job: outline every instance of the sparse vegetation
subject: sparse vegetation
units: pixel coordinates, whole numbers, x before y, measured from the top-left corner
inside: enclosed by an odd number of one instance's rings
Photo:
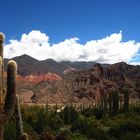
[[[94,105],[87,105],[84,101],[84,103],[77,106],[70,101],[69,103],[64,105],[59,108],[57,104],[54,106],[49,106],[48,104],[45,106],[34,105],[32,106],[24,106],[24,105],[20,108],[19,98],[16,92],[16,63],[13,61],[9,61],[7,69],[7,90],[4,89],[3,84],[3,47],[4,35],[0,34],[0,95],[0,140],[8,140],[29,140],[47,140],[129,140],[131,139],[136,140],[140,140],[140,104],[138,103],[130,105],[129,98],[129,91],[125,86],[122,90],[123,100],[120,100],[119,91],[112,88],[111,92],[107,93],[104,88],[99,87],[100,97],[98,102]],[[78,94],[82,98],[87,98],[85,91],[86,91],[85,84],[82,83],[81,90],[77,90]],[[98,64],[100,71],[96,74],[100,77],[97,81],[93,76],[91,77],[92,81],[91,85],[99,80],[103,74],[103,69]],[[51,88],[50,92],[52,93],[57,89]],[[84,82],[86,83],[88,80],[84,78]],[[77,79],[78,83],[82,80]],[[34,92],[37,92],[36,88]],[[15,112],[13,111],[15,107]],[[23,131],[23,126],[25,131]]]
[[[118,109],[118,113],[114,115],[115,114],[111,115],[110,114],[109,110],[107,113],[108,118],[109,119],[105,120],[104,112],[102,112],[100,106],[96,107],[92,107],[80,110],[80,111],[76,110],[74,107],[70,106],[66,106],[64,110],[57,112],[51,107],[52,108],[41,106],[22,106],[21,110],[23,118],[24,126],[25,131],[29,134],[29,139],[32,140],[67,140],[86,140],[90,139],[101,140],[128,140],[133,137],[134,140],[138,140],[140,136],[139,134],[140,130],[140,111],[140,107],[138,104],[137,107],[132,107],[126,112],[120,112]],[[15,136],[16,131],[14,123],[15,120],[14,115],[7,125],[5,129],[5,139],[8,139],[9,135],[9,132],[12,132],[12,135]],[[69,113],[70,110],[70,115]],[[17,139],[12,139],[15,140]]]

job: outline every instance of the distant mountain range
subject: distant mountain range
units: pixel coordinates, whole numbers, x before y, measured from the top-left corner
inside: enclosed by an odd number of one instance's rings
[[[63,75],[65,70],[70,69],[80,70],[84,70],[92,68],[93,65],[97,63],[95,62],[90,62],[92,61],[86,62],[84,61],[78,62],[79,61],[75,62],[66,61],[56,62],[56,61],[52,59],[48,59],[41,61],[35,59],[27,55],[23,55],[18,57],[13,58],[13,60],[15,60],[17,62],[18,66],[18,74],[22,76],[26,76],[32,74],[40,74],[44,73],[42,74],[49,72],[61,75]],[[10,59],[5,59],[5,67],[6,65],[9,60]],[[108,66],[108,64],[103,64],[103,66]]]
[[[101,92],[104,92],[108,94],[113,90],[117,90],[119,92],[119,96],[122,97],[122,90],[124,86],[129,89],[131,99],[140,99],[140,66],[135,66],[129,65],[123,62],[116,63],[111,65],[105,64],[99,64],[95,62],[73,62],[67,61],[57,62],[52,59],[48,59],[43,61],[39,61],[27,55],[23,55],[18,57],[12,58],[17,62],[18,66],[17,85],[18,90],[17,90],[20,95],[22,103],[37,103],[41,104],[52,103],[65,103],[69,101],[77,102],[78,103],[83,101],[87,102],[92,101],[96,102],[100,100]],[[5,59],[5,69],[7,64],[8,59]]]

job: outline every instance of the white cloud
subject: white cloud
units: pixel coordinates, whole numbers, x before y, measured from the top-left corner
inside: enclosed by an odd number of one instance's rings
[[[132,62],[129,64],[134,65],[140,65],[140,62]]]
[[[111,34],[111,35],[99,40],[93,40],[87,41],[84,45],[79,43],[78,42],[79,38],[70,38],[56,44],[50,45],[49,42],[49,37],[44,33],[40,33],[42,32],[34,30],[27,34],[25,33],[22,35],[20,40],[10,40],[10,43],[5,45],[4,50],[4,56],[7,58],[12,58],[16,56],[21,56],[19,55],[25,54],[29,55],[39,60],[43,60],[48,58],[52,58],[56,60],[57,61],[67,60],[74,61],[94,61],[102,63],[113,63],[122,61],[129,62],[131,61],[133,57],[137,54],[140,48],[140,43],[136,43],[135,41],[131,41],[123,42],[122,39],[122,32]],[[140,63],[138,62],[134,62],[138,64]]]

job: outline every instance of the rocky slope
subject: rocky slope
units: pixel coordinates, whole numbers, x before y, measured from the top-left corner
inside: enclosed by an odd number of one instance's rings
[[[51,59],[43,61],[38,61],[28,56],[24,55],[25,56],[18,57],[13,59],[18,62],[18,77],[17,75],[18,83],[18,93],[20,93],[22,103],[37,103],[41,104],[50,103],[55,104],[55,103],[78,102],[83,102],[81,101],[87,102],[91,101],[98,102],[100,99],[101,90],[106,93],[110,93],[113,90],[118,90],[121,97],[122,89],[124,86],[128,88],[131,94],[131,98],[136,99],[140,98],[140,66],[135,66],[127,65],[126,63],[122,62],[111,65],[102,65],[92,62],[57,62]]]
[[[87,98],[91,99],[91,98],[96,101],[98,101],[100,98],[100,94],[102,89],[104,93],[109,93],[113,90],[117,90],[120,94],[121,95],[123,87],[125,87],[129,90],[130,94],[130,97],[136,99],[136,98],[140,98],[140,66],[135,66],[127,65],[126,63],[122,62],[120,63],[114,64],[104,68],[99,64],[94,65],[94,67],[90,70],[82,71],[71,73],[68,76],[67,74],[66,81],[67,83],[71,83],[69,87],[75,96],[79,97],[80,98]]]

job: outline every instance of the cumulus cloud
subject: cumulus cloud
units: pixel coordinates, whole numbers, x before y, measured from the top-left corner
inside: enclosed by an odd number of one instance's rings
[[[4,56],[7,58],[11,58],[25,54],[29,55],[39,60],[44,60],[48,58],[51,58],[57,61],[67,60],[72,61],[93,61],[101,63],[108,63],[110,64],[122,61],[129,62],[127,63],[131,62],[133,64],[139,64],[140,59],[136,62],[132,62],[132,60],[138,53],[140,49],[140,43],[132,40],[125,42],[122,41],[122,34],[121,30],[119,33],[114,33],[102,39],[96,40],[92,40],[88,41],[84,44],[81,44],[77,41],[80,39],[76,38],[73,38],[67,39],[59,43],[50,45],[49,41],[49,37],[46,34],[36,30],[34,30],[27,34],[25,33],[22,35],[20,40],[11,40],[8,42],[10,43],[5,45],[4,50]]]
[[[132,62],[129,64],[134,65],[140,65],[140,62]]]

